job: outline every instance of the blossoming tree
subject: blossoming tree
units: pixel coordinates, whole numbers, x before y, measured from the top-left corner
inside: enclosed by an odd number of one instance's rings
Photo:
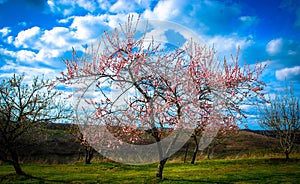
[[[196,146],[191,163],[194,163],[198,150],[206,147],[199,148],[199,141],[203,143],[205,138],[210,141],[205,141],[210,143],[220,130],[224,134],[229,131],[224,130],[234,130],[238,129],[237,122],[242,120],[247,117],[241,106],[244,105],[253,105],[257,102],[261,102],[265,101],[264,94],[262,91],[265,84],[260,80],[260,76],[265,68],[267,63],[256,64],[250,68],[250,65],[239,66],[239,50],[235,58],[232,56],[229,65],[225,58],[223,61],[216,61],[215,52],[213,49],[209,50],[209,55],[206,51],[207,48],[196,45],[194,51],[195,53],[191,55],[190,59],[192,67],[191,68],[192,73],[191,78],[197,85],[196,85],[199,98],[200,110],[202,119],[195,129],[192,136],[196,144]],[[211,125],[211,120],[216,117],[212,115],[213,109],[218,105],[219,119],[218,117],[217,128]],[[214,101],[213,98],[221,98],[221,100]],[[201,135],[201,139],[197,140],[197,136]],[[216,126],[216,122],[212,124]],[[210,131],[205,130],[210,128]],[[213,104],[216,102],[219,104]]]
[[[81,126],[88,142],[106,156],[120,162],[134,164],[148,163],[159,161],[156,177],[162,178],[164,166],[170,156],[183,146],[190,137],[197,125],[204,123],[203,118],[209,116],[208,124],[219,124],[229,108],[238,110],[236,98],[242,98],[249,93],[239,96],[235,94],[235,86],[242,86],[246,80],[250,83],[249,89],[253,89],[251,81],[256,78],[248,75],[240,76],[239,73],[242,69],[235,63],[227,66],[226,62],[221,66],[220,62],[214,59],[214,50],[198,43],[189,38],[181,45],[171,45],[155,37],[155,35],[147,32],[148,24],[139,24],[139,20],[135,21],[130,15],[127,23],[111,32],[106,32],[98,43],[89,47],[83,57],[78,57],[74,49],[72,59],[64,61],[67,67],[67,72],[62,74],[59,80],[67,84],[73,84],[75,92],[73,96],[77,110],[77,120]],[[150,132],[155,142],[149,145],[134,145],[133,143],[141,139],[145,132]],[[252,70],[259,75],[264,66],[260,65]],[[145,31],[141,31],[143,25]]]

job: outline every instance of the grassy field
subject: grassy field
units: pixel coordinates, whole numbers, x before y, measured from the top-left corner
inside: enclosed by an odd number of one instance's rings
[[[194,165],[178,162],[168,162],[165,167],[163,180],[158,180],[155,178],[156,164],[146,165],[139,165],[133,166],[115,163],[93,163],[89,166],[79,162],[72,164],[26,164],[22,165],[23,169],[29,176],[16,176],[11,165],[0,165],[0,183],[188,183],[192,182],[197,183],[299,183],[300,179],[300,162],[299,158],[286,163],[283,159],[257,158],[255,159],[213,160],[207,160],[199,161]]]

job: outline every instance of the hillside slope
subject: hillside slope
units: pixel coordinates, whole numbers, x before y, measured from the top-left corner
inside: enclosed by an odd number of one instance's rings
[[[20,160],[24,163],[32,162],[47,163],[70,163],[84,158],[84,147],[79,142],[75,142],[75,138],[64,130],[68,130],[68,125],[50,125],[46,131],[39,135],[35,135],[34,140],[24,140],[20,142],[19,149]],[[198,153],[197,159],[202,159],[207,158],[207,154],[208,152],[211,158],[227,158],[250,157],[261,157],[273,155],[276,156],[281,155],[281,151],[279,145],[279,141],[274,137],[262,135],[254,131],[239,130],[237,134],[233,134],[218,141],[218,144],[213,142],[210,146],[201,152]],[[171,159],[182,160],[187,150],[187,161],[191,158],[195,145],[195,144],[192,138],[187,144],[172,157]],[[295,147],[294,153],[299,154],[300,152],[300,146],[298,143]],[[103,159],[99,153],[94,156],[98,161]],[[186,149],[188,144],[188,150]]]

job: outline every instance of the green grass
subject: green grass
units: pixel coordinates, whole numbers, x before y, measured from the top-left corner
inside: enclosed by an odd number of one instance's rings
[[[194,165],[175,162],[168,162],[165,167],[163,180],[159,180],[155,178],[156,164],[146,165],[127,165],[115,163],[94,163],[90,165],[85,165],[82,163],[77,163],[69,165],[65,164],[55,164],[51,165],[41,164],[26,164],[22,165],[23,169],[29,176],[16,176],[11,165],[0,165],[0,183],[188,183],[192,182],[197,183],[299,183],[300,179],[300,160],[294,160],[287,162],[280,159],[247,159],[225,160],[209,160],[199,161]]]

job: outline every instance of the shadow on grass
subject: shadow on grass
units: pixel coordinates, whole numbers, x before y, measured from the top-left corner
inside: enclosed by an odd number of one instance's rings
[[[256,178],[247,178],[243,179],[239,178],[234,178],[224,179],[212,178],[194,179],[185,179],[181,178],[183,179],[164,179],[163,182],[170,183],[204,183],[212,183],[225,184],[229,184],[233,183],[242,182],[248,183],[249,182],[253,183],[257,183],[260,181]]]
[[[16,181],[19,181],[23,183],[31,182],[46,183],[44,182],[50,183],[48,182],[55,183],[65,183],[65,181],[61,180],[48,180],[44,178],[34,176],[27,174],[23,175],[19,175],[14,173],[9,174],[5,175],[0,178],[0,183],[8,183]]]
[[[267,175],[249,176],[241,176],[234,174],[232,175],[227,175],[227,177],[225,178],[219,179],[221,178],[216,178],[212,177],[199,179],[188,179],[184,178],[178,179],[164,179],[160,182],[167,183],[204,183],[215,183],[222,184],[241,183],[270,183],[266,181],[272,181],[272,177],[273,179],[274,175]]]
[[[204,180],[198,179],[200,180],[196,179],[197,180],[193,179],[164,179],[162,180],[161,181],[161,182],[172,183],[204,183],[202,184],[207,183],[213,183],[228,184],[232,183],[233,182],[224,181],[208,180]]]
[[[291,158],[288,160],[287,160],[284,158],[269,158],[271,159],[268,159],[264,162],[268,163],[273,164],[282,164],[291,163],[295,163],[300,162],[300,159],[296,158]]]

